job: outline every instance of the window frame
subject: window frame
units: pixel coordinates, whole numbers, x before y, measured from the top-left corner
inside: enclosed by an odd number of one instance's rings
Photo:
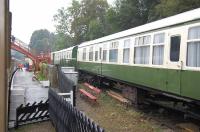
[[[109,50],[108,55],[109,55],[108,60],[109,63],[118,63],[119,59],[118,54],[119,56],[119,42],[117,39],[116,41],[110,42],[109,47],[109,48],[108,52]],[[116,60],[117,61],[110,61],[111,59],[110,60],[110,55],[111,51],[110,53],[111,50],[116,50],[117,51]]]
[[[93,55],[94,57],[94,50],[92,45],[89,49],[89,61],[91,61],[91,63],[94,59]],[[91,57],[93,58],[90,58]]]
[[[86,61],[87,55],[87,48],[85,48],[87,47],[83,48],[82,59],[82,61]]]
[[[107,62],[108,49],[108,47],[107,49],[108,44],[103,44],[102,53],[102,62]],[[104,59],[104,51],[106,51],[105,60]]]
[[[129,64],[130,62],[130,58],[131,44],[131,39],[129,37],[127,40],[126,38],[123,42],[123,54],[122,63],[125,64]],[[125,57],[124,59],[125,55],[124,57],[125,50],[128,50],[129,53],[128,58],[129,56],[128,61],[129,62],[125,62]],[[125,42],[128,41],[129,41],[129,46],[127,47],[125,46]]]
[[[170,40],[169,53],[169,61],[175,63],[179,62],[180,60],[181,46],[181,38],[182,38],[181,34],[178,34],[170,36]],[[177,61],[171,60],[171,50],[172,46],[171,48],[172,42],[172,37],[180,37],[179,49],[179,53],[178,60]]]
[[[134,48],[133,46],[134,50],[133,59],[133,64],[136,65],[147,65],[145,66],[150,65],[151,61],[150,62],[151,55],[151,51],[152,39],[152,35],[150,34],[145,34],[147,35],[136,36],[134,39]],[[149,47],[149,52],[148,63],[144,64],[145,63],[136,63],[136,48],[138,48],[139,47]],[[147,37],[148,35],[150,39],[148,44],[145,43],[144,45],[144,43],[140,44],[140,40],[139,42],[140,38],[143,38],[143,42],[144,42],[144,38]]]
[[[200,70],[200,67],[198,67],[188,66],[187,62],[188,63],[187,57],[188,59],[188,44],[192,42],[200,42],[200,38],[194,39],[189,39],[189,30],[196,27],[200,27],[199,23],[198,25],[196,25],[188,27],[187,31],[187,35],[186,48],[186,53],[185,57],[186,55],[185,60],[185,65],[188,69],[193,70]]]
[[[164,64],[165,55],[165,51],[166,45],[165,47],[166,39],[166,33],[164,32],[160,32],[153,34],[153,36],[152,40],[153,38],[152,47],[152,54],[151,61],[153,62],[151,62],[153,66],[163,66]],[[153,57],[154,53],[154,47],[156,47],[157,46],[163,46],[163,63],[161,64],[156,64],[152,63],[154,62],[153,58],[154,59]],[[161,35],[162,33],[164,38],[162,43],[159,42],[159,43],[154,42],[155,36],[157,35]]]

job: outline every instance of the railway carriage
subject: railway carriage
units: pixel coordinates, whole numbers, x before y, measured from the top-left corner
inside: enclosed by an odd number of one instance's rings
[[[200,106],[200,12],[200,8],[160,20],[137,27],[124,31],[107,36],[94,40],[82,43],[78,45],[77,62],[78,69],[85,77],[88,76],[100,78],[100,81],[104,82],[104,81],[112,84],[116,84],[125,96],[134,102],[138,102],[139,93],[145,93],[145,96],[158,96],[160,100],[162,95],[165,99],[174,100],[175,103],[179,102],[183,103],[181,109],[185,111],[186,106],[192,109]],[[173,108],[177,108],[174,104]]]
[[[51,52],[51,58],[53,63],[55,64],[59,64],[64,61],[66,61],[67,64],[67,61],[71,61],[72,60],[76,61],[77,55],[77,48],[79,47],[75,46],[72,46],[72,47],[64,49],[59,51]]]

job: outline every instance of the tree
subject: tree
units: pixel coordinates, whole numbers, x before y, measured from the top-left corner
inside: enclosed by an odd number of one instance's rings
[[[90,40],[98,38],[114,33],[124,30],[132,28],[143,24],[166,17],[179,13],[196,8],[200,6],[200,0],[140,0],[116,0],[115,5],[111,7],[108,6],[107,0],[83,0],[79,1],[77,0],[73,0],[71,6],[67,8],[63,8],[59,9],[57,14],[54,17],[54,21],[56,22],[57,42],[57,48],[65,47],[73,45],[80,44],[81,42]]]
[[[172,0],[174,1],[170,0],[160,0],[157,5],[154,6],[156,7],[153,7],[149,14],[149,21],[152,21],[156,20],[170,16],[180,13],[200,7],[200,0]]]
[[[96,39],[102,36],[104,36],[103,25],[100,21],[95,19],[96,20],[91,20],[89,23],[88,30],[86,35],[88,40]]]
[[[78,44],[82,42],[104,36],[107,34],[106,28],[107,30],[106,20],[105,15],[106,17],[106,12],[108,8],[108,5],[106,0],[83,0],[80,2],[76,1],[78,0],[73,0],[72,2],[72,6],[68,7],[67,9],[63,8],[62,7],[54,17],[54,21],[56,22],[56,27],[57,33],[62,33],[66,35],[70,36],[73,41],[74,44]]]
[[[85,27],[85,35],[84,40],[89,40],[101,37],[107,35],[107,30],[106,32],[107,27],[106,18],[106,13],[108,9],[108,5],[107,0],[82,0],[81,4],[82,10],[81,12],[83,20]],[[95,30],[95,34],[93,34],[94,32]]]
[[[46,53],[50,52],[51,47],[54,45],[54,35],[47,30],[45,29],[40,29],[42,30],[37,30],[33,32],[31,37],[29,47],[30,47],[33,54],[38,55],[41,53]]]
[[[152,7],[156,4],[158,0],[117,0],[114,7],[113,7],[109,9],[107,19],[110,24],[114,29],[111,30],[115,31],[120,31],[128,29],[144,24],[148,22],[148,14]]]
[[[66,9],[63,7],[60,9],[58,9],[58,13],[53,16],[54,23],[55,22],[56,22],[55,26],[56,28],[56,32],[59,34],[68,34],[70,33],[70,29],[69,24],[70,26],[69,14],[68,14]]]
[[[71,46],[73,45],[72,38],[70,36],[60,33],[58,34],[56,34],[55,37],[55,42],[53,43],[55,43],[53,47],[52,46],[52,51],[55,51],[70,47]]]

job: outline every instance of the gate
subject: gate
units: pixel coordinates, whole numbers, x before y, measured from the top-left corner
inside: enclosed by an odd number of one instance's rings
[[[45,102],[41,101],[38,103],[34,102],[31,106],[30,104],[31,103],[29,103],[24,106],[23,104],[19,106],[16,110],[16,126],[15,126],[16,128],[20,125],[36,122],[41,121],[49,120],[49,114],[48,110],[49,102],[47,99]]]

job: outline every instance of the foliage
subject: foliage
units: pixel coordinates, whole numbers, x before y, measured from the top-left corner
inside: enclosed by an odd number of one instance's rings
[[[79,44],[82,42],[95,39],[114,33],[124,30],[132,28],[143,24],[176,14],[189,10],[194,9],[200,7],[200,0],[140,0],[116,0],[114,6],[109,6],[106,0],[72,0],[72,5],[67,8],[62,8],[58,10],[57,14],[54,15],[54,20],[56,28],[55,46],[52,48],[56,50],[69,47],[73,45]]]
[[[85,41],[101,37],[102,36],[106,35],[106,21],[105,17],[108,6],[107,1],[103,0],[83,0],[80,2],[76,0],[73,0],[71,6],[66,9],[64,8],[59,9],[57,14],[54,16],[54,20],[56,23],[56,29],[57,33],[62,33],[71,37],[74,45],[79,43]]]
[[[42,81],[47,80],[45,76],[39,71],[36,76],[39,81]]]
[[[54,37],[55,37],[53,33],[50,33],[48,30],[44,29],[40,29],[42,30],[37,30],[33,32],[31,37],[29,47],[30,47],[32,52],[34,53],[32,54],[39,55],[41,53],[46,53],[50,52],[51,47],[54,45]]]
[[[72,46],[72,38],[68,35],[66,35],[62,33],[57,33],[59,34],[55,34],[55,38],[54,43],[56,43],[52,46],[52,50],[50,51],[55,51],[59,50]]]
[[[163,18],[174,15],[180,13],[200,7],[200,0],[172,0],[174,1],[170,0],[160,0],[157,5],[155,5],[152,9],[149,14],[150,14],[149,17],[149,21],[152,21]]]
[[[113,27],[118,29],[111,29],[114,31],[120,31],[135,27],[146,23],[148,22],[148,14],[151,9],[157,2],[157,0],[117,0],[114,7],[110,8],[109,12],[108,13],[108,21],[110,24],[115,26]]]
[[[46,63],[40,63],[39,65],[40,71],[37,73],[37,77],[39,81],[47,80],[47,69],[48,67]]]

